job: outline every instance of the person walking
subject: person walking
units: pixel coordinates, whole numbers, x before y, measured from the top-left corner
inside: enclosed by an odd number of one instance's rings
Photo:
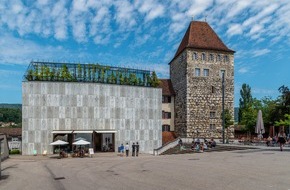
[[[278,141],[276,142],[279,142],[280,146],[280,151],[283,151],[283,147],[286,142],[286,135],[283,130],[281,130],[278,135]]]
[[[139,150],[139,146],[138,141],[135,146],[136,150],[136,156],[138,157]]]
[[[129,145],[130,144],[126,143],[125,148],[126,153],[126,157],[130,156],[129,155]]]
[[[135,143],[133,143],[132,146],[132,155],[134,158],[135,154]]]

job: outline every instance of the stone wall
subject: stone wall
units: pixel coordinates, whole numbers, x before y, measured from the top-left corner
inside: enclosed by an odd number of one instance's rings
[[[192,49],[187,49],[171,63],[171,70],[175,70],[176,72],[171,71],[171,78],[177,79],[172,81],[174,89],[177,88],[176,97],[182,97],[176,100],[176,106],[185,103],[187,108],[181,107],[178,108],[180,113],[186,113],[186,137],[203,137],[208,138],[212,137],[217,138],[222,138],[222,121],[221,117],[222,111],[222,79],[221,70],[225,70],[225,109],[229,109],[233,118],[234,110],[234,57],[233,53],[215,51]],[[232,127],[228,129],[230,138],[234,137],[233,129]],[[186,84],[186,88],[179,88],[181,80]],[[196,72],[195,69],[200,69],[200,76],[196,76]],[[208,76],[204,76],[204,72],[205,68],[209,71]],[[224,61],[224,56],[228,56],[228,61]],[[202,60],[202,56],[203,52],[205,56],[205,60]],[[220,55],[222,59],[218,61],[218,55]],[[186,100],[183,100],[184,96],[184,92],[186,95]],[[186,76],[179,73],[184,73],[185,69]],[[214,59],[210,59],[210,55],[212,55]],[[197,54],[197,57],[193,54]],[[186,110],[181,111],[182,109]]]
[[[174,90],[176,94],[175,99],[175,124],[174,129],[177,136],[186,137],[187,135],[187,80],[186,76],[187,74],[187,70],[186,55],[182,53],[182,57],[174,59],[170,64],[170,77]]]
[[[52,153],[52,146],[49,145],[53,140],[52,130],[116,130],[115,141],[115,151],[121,143],[132,143],[138,141],[140,145],[140,152],[148,153],[152,153],[154,148],[159,148],[162,144],[162,107],[162,93],[160,88],[152,88],[91,83],[55,82],[37,82],[23,82],[22,87],[23,91],[22,118],[22,152],[27,155],[32,154],[35,149],[39,154],[44,150],[48,150],[48,153]]]

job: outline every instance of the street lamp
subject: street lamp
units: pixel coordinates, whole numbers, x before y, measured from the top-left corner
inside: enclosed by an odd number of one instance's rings
[[[224,77],[225,72],[222,72],[222,121],[223,119],[222,124],[222,141],[224,145],[225,143],[225,111],[224,109],[225,99],[224,95],[225,96],[224,92],[225,88],[225,84]]]

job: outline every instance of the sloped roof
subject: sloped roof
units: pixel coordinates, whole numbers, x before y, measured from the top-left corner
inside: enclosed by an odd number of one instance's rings
[[[230,49],[226,46],[207,22],[197,21],[192,21],[189,26],[178,48],[174,57],[174,58],[180,54],[185,48],[194,48],[198,49],[215,50],[229,52],[235,53],[233,52],[236,52]]]
[[[175,93],[170,79],[160,79],[160,82],[159,87],[162,88],[162,95],[166,95],[169,96],[175,95]]]
[[[8,127],[10,128],[6,127],[1,127],[0,129],[0,133],[2,133],[8,136],[16,137],[18,136],[22,136],[22,128],[14,128]]]

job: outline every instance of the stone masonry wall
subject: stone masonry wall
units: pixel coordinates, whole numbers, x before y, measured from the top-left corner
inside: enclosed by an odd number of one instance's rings
[[[177,136],[186,137],[187,135],[187,86],[187,82],[186,78],[187,72],[186,70],[187,66],[186,59],[186,55],[182,54],[179,59],[175,59],[171,62],[170,67],[170,77],[174,90],[176,94],[175,99],[175,124],[174,129]]]
[[[234,109],[234,57],[233,53],[214,51],[188,49],[186,50],[187,68],[187,110],[187,137],[203,137],[208,138],[212,137],[217,138],[222,138],[222,121],[221,117],[222,111],[222,77],[221,70],[225,70],[225,109],[229,109],[233,119]],[[234,137],[233,131],[234,133],[233,127],[229,127],[228,133],[229,139]],[[208,69],[209,73],[209,76],[204,76],[204,69]],[[195,69],[200,69],[200,76],[196,76]],[[202,60],[202,56],[203,52],[205,56],[205,60]],[[224,56],[228,56],[228,61],[224,60]],[[193,55],[196,52],[197,58]],[[219,54],[221,59],[220,61],[218,56]]]
[[[22,120],[22,154],[27,155],[32,154],[35,149],[39,154],[46,150],[52,154],[52,146],[49,145],[53,140],[52,130],[116,130],[115,141],[115,151],[121,143],[129,142],[130,146],[134,142],[138,141],[140,145],[140,152],[148,153],[152,153],[154,149],[162,146],[162,98],[162,93],[160,88],[152,88],[91,83],[55,82],[22,82],[23,93]]]

